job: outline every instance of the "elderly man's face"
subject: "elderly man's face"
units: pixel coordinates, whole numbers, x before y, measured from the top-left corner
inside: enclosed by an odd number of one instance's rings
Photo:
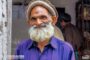
[[[30,19],[29,22],[30,26],[36,25],[38,28],[42,23],[46,23],[51,21],[52,19],[50,15],[47,10],[43,7],[39,6],[38,6],[34,8],[33,8],[30,15]]]
[[[53,37],[54,31],[54,29],[52,25],[52,18],[50,14],[48,13],[47,9],[43,8],[45,7],[38,6],[36,7],[34,7],[31,12],[30,16],[30,20],[28,22],[30,26],[29,33],[31,39],[37,42],[43,41],[49,39],[52,35]]]

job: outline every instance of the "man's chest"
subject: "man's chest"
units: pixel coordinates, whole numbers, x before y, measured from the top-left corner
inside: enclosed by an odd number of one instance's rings
[[[48,50],[44,51],[41,53],[40,51],[36,50],[27,50],[29,51],[24,51],[23,56],[24,54],[24,60],[63,60],[63,52],[62,51],[54,50]]]

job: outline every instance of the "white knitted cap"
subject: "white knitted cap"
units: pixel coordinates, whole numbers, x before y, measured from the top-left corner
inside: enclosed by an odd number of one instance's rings
[[[33,7],[38,6],[38,5],[42,6],[47,9],[52,16],[57,16],[58,18],[58,14],[56,9],[54,5],[53,5],[47,0],[34,0],[30,1],[30,2],[27,9],[26,14],[27,12],[27,20],[29,20],[31,11]]]

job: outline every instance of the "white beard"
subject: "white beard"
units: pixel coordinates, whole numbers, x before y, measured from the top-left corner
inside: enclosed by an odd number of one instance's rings
[[[45,27],[39,27],[33,26],[29,28],[29,32],[30,38],[31,39],[34,41],[39,42],[41,42],[45,40],[49,40],[54,34],[54,28],[50,22],[47,24],[45,24]]]

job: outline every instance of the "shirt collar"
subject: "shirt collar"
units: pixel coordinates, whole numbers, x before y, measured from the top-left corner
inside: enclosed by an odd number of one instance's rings
[[[52,47],[56,49],[57,48],[57,44],[56,39],[53,35],[53,37],[51,37],[50,43],[49,43]]]
[[[30,39],[31,41],[32,42],[28,45],[28,49],[33,48],[31,47],[36,47],[37,45],[38,44],[34,41]]]
[[[54,36],[52,36],[48,45],[46,46],[50,45],[51,47],[56,49],[57,48],[57,44],[56,39]],[[37,42],[33,41],[32,41],[30,38],[31,42],[28,46],[28,50],[29,49],[33,47],[37,47]]]

